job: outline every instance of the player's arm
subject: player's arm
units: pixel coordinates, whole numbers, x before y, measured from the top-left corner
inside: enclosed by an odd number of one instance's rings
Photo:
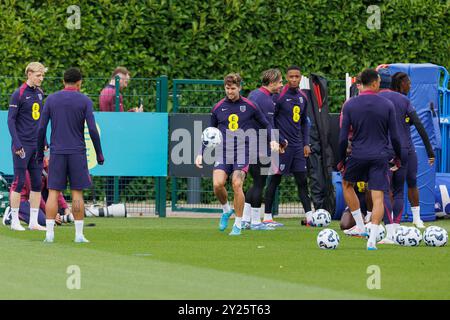
[[[278,135],[278,139],[277,140],[277,135],[274,128],[272,126],[270,122],[268,121],[259,107],[257,107],[253,110],[255,110],[255,119],[263,128],[267,129],[267,131],[270,135],[271,138],[270,145],[272,151],[278,152],[280,148],[280,143],[278,142],[284,143],[284,140],[281,135]]]
[[[407,112],[408,117],[409,115],[411,125],[415,126],[424,144],[430,162],[434,162],[435,155],[432,147],[427,133],[422,123],[415,110],[411,110]]]
[[[37,149],[37,160],[38,162],[42,162],[44,157],[44,151],[46,144],[46,133],[49,120],[50,116],[50,107],[51,99],[47,98],[41,115],[38,132]]]
[[[195,165],[199,168],[203,168],[202,162],[203,160],[203,154],[206,147],[202,142],[201,147],[201,148],[198,153],[195,160]],[[210,119],[210,122],[209,127],[218,127],[218,120],[216,115],[214,111],[212,111]]]
[[[105,112],[111,112],[115,110],[115,96],[112,94],[105,94],[103,90],[99,98],[99,110]]]
[[[302,114],[301,117],[300,121],[301,125],[301,132],[303,140],[304,146],[304,156],[307,157],[311,154],[311,150],[309,145],[310,139],[310,128],[311,124],[306,112],[307,104],[305,104],[305,109]]]
[[[69,208],[67,202],[66,202],[62,192],[60,192],[58,196],[58,207],[65,210]]]
[[[16,92],[11,96],[10,100],[8,112],[8,118],[7,122],[9,131],[12,139],[14,151],[18,151],[22,149],[22,144],[18,136],[17,131],[16,124],[17,116],[19,112],[20,108],[20,103],[19,94],[20,93]]]
[[[401,143],[396,126],[395,119],[395,111],[394,107],[391,103],[390,106],[388,114],[388,128],[389,134],[393,148],[397,158],[403,163],[406,159],[406,154],[405,149],[402,148]],[[397,167],[399,166],[396,163]]]
[[[104,159],[101,146],[100,137],[97,129],[93,111],[92,101],[89,98],[86,107],[86,121],[91,139],[93,143],[96,152],[97,162],[97,163],[101,165],[104,163]]]
[[[339,147],[338,152],[339,150],[338,156],[339,154],[338,170],[344,169],[343,168],[347,154],[348,140],[348,136],[350,128],[350,116],[348,112],[348,108],[344,109],[343,107],[342,112],[342,120],[340,132],[339,137]]]

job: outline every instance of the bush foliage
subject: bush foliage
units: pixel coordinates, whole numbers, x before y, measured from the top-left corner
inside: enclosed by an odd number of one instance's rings
[[[449,2],[442,0],[397,0],[383,1],[312,0],[306,1],[264,0],[158,1],[151,0],[115,2],[110,0],[86,1],[49,0],[44,3],[37,1],[3,0],[0,4],[0,75],[21,76],[27,63],[34,60],[43,61],[49,68],[49,76],[60,76],[67,66],[80,66],[87,77],[108,77],[115,66],[126,65],[135,77],[155,77],[165,73],[170,78],[221,78],[230,71],[240,72],[247,84],[256,81],[261,71],[274,66],[285,68],[291,64],[301,65],[305,73],[319,72],[331,79],[343,79],[345,72],[356,73],[363,68],[391,62],[428,62],[450,67],[450,40],[447,29],[450,24]],[[371,30],[366,25],[372,14],[367,10],[370,4],[379,5],[381,16],[381,28]],[[80,9],[80,29],[67,29],[66,22],[74,13],[66,10],[75,3]]]

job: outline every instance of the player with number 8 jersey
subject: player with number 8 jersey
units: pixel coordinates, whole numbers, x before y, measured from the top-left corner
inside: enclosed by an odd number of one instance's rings
[[[289,174],[293,174],[297,187],[299,199],[303,206],[308,223],[312,215],[311,204],[311,200],[309,196],[306,176],[307,166],[306,159],[311,152],[309,144],[309,123],[306,110],[308,102],[306,97],[302,92],[299,87],[302,76],[300,67],[293,65],[287,69],[286,77],[288,82],[279,95],[274,96],[275,108],[274,120],[275,128],[280,129],[280,134],[287,139],[288,143],[284,153],[280,154],[279,163],[272,162],[274,174],[271,179],[265,193],[265,214],[263,223],[269,226],[279,226],[281,225],[273,220],[272,211],[276,191],[281,182],[281,176]]]
[[[8,126],[12,141],[12,151],[14,174],[14,187],[11,191],[11,206],[12,218],[11,229],[23,231],[24,229],[20,224],[18,216],[18,212],[20,203],[20,193],[24,185],[26,176],[26,171],[29,170],[31,181],[31,188],[30,199],[31,207],[29,228],[35,230],[42,230],[43,228],[38,225],[37,219],[40,200],[42,163],[36,163],[36,149],[37,143],[39,122],[43,105],[44,93],[40,87],[47,69],[40,62],[32,62],[26,68],[27,81],[24,83],[11,95],[10,100],[8,114]]]
[[[216,147],[216,160],[213,172],[213,182],[214,192],[219,201],[222,205],[223,213],[219,225],[219,230],[224,231],[227,227],[230,216],[235,212],[236,218],[230,235],[241,235],[241,224],[244,206],[245,197],[243,191],[243,185],[250,161],[249,157],[250,145],[256,145],[256,131],[254,127],[255,121],[263,128],[270,132],[271,141],[270,144],[272,151],[278,152],[279,146],[274,130],[260,109],[251,101],[245,98],[240,95],[241,85],[242,80],[239,74],[231,73],[224,78],[224,86],[226,97],[216,104],[212,110],[210,124],[211,127],[216,127],[221,131],[223,138],[222,146]],[[228,194],[225,186],[229,176],[231,176],[234,195],[234,210],[232,210],[228,202]],[[203,146],[201,153],[197,155],[195,163],[198,168],[202,168],[203,154],[205,147]],[[253,139],[247,135],[253,131]]]

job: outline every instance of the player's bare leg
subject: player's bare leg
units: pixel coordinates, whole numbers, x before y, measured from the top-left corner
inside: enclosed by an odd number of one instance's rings
[[[364,223],[361,212],[359,200],[354,189],[354,183],[343,180],[343,188],[344,198],[347,204],[356,223],[356,225],[350,229],[344,231],[345,234],[352,236],[367,236]]]
[[[223,205],[227,204],[228,200],[228,197],[226,187],[225,187],[227,180],[228,177],[225,171],[221,170],[214,170],[213,173],[213,185],[214,193],[221,204]]]
[[[57,214],[58,210],[58,197],[60,192],[59,190],[49,189],[49,194],[47,200],[45,209],[46,213],[46,237],[44,241],[44,242],[48,242],[50,243],[54,241],[54,232],[55,218]]]
[[[226,172],[222,170],[213,170],[213,186],[214,192],[217,198],[221,204],[223,212],[222,213],[219,225],[219,231],[223,231],[227,228],[229,219],[233,212],[228,202],[228,196],[227,191],[225,186],[228,178],[228,176]]]
[[[367,213],[365,219],[365,223],[367,223],[371,222],[372,208],[373,207],[371,195],[370,191],[366,189],[365,196],[367,211]]]
[[[10,208],[11,220],[11,229],[14,230],[19,231],[23,231],[26,229],[20,224],[19,215],[19,211],[21,195],[17,192],[13,191],[11,193],[10,200],[10,204],[11,210]]]
[[[421,228],[425,228],[425,226],[420,216],[419,195],[418,188],[416,187],[411,187],[413,188],[408,188],[408,200],[410,201],[412,214],[413,214],[413,223],[416,227]]]
[[[45,227],[38,224],[38,216],[41,199],[41,192],[30,191],[30,212],[29,229],[32,230],[36,230],[45,231],[46,229]]]
[[[233,172],[232,179],[232,186],[234,194],[234,207],[236,214],[235,222],[231,231],[230,235],[241,235],[241,226],[244,207],[245,200],[245,196],[243,190],[243,186],[246,175],[244,171],[237,170]]]
[[[384,192],[380,190],[371,190],[373,205],[371,223],[372,224],[370,233],[369,238],[367,244],[367,250],[376,250],[376,240],[378,233],[378,227],[380,223],[383,218],[384,212]]]
[[[76,232],[75,237],[75,241],[80,243],[89,242],[84,236],[83,231],[84,222],[85,208],[83,194],[83,190],[71,190],[72,196],[72,211],[74,218],[75,230]]]
[[[242,171],[238,170],[239,171],[234,171],[232,178],[232,186],[234,194],[234,207],[236,214],[236,216],[242,218],[245,200],[245,196],[243,190],[243,186],[246,174]]]

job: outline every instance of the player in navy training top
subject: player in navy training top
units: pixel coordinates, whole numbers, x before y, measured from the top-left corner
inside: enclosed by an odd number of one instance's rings
[[[425,145],[429,159],[430,166],[434,163],[434,153],[427,134],[422,124],[408,98],[402,94],[391,90],[391,77],[386,67],[379,70],[381,78],[380,92],[379,95],[388,99],[394,104],[395,110],[397,129],[402,147],[408,156],[404,160],[401,167],[395,171],[390,171],[391,190],[393,195],[392,213],[384,214],[384,221],[387,231],[386,238],[379,243],[394,244],[394,237],[395,229],[399,226],[403,211],[404,199],[404,186],[407,176],[407,172],[411,171],[414,177],[412,183],[410,178],[408,186],[416,187],[417,165],[417,158],[414,146],[411,139],[410,128],[411,124],[415,125]],[[419,227],[424,227],[419,215],[418,219],[414,219],[414,224]]]
[[[404,159],[399,138],[396,129],[394,106],[390,101],[378,95],[380,80],[379,73],[372,69],[366,69],[361,74],[362,89],[359,96],[349,99],[344,105],[342,125],[339,140],[339,163],[338,168],[343,171],[343,184],[344,198],[351,211],[356,223],[355,227],[344,231],[348,235],[367,236],[362,217],[359,202],[354,190],[354,184],[358,181],[368,181],[368,188],[371,192],[373,205],[372,216],[372,226],[367,246],[367,250],[376,250],[376,236],[378,232],[378,226],[383,216],[384,210],[384,192],[389,190],[388,163],[390,156],[388,148],[390,135],[395,154],[400,160]],[[351,154],[347,159],[348,134],[351,126],[353,131]]]
[[[276,128],[280,130],[280,136],[283,136],[288,142],[285,152],[280,154],[279,163],[273,163],[275,173],[271,178],[265,193],[265,213],[263,222],[270,226],[281,226],[283,225],[272,220],[272,209],[276,191],[277,188],[281,182],[282,175],[292,173],[295,179],[299,198],[302,204],[307,217],[312,214],[311,207],[311,200],[308,194],[306,158],[311,152],[309,144],[309,125],[307,115],[307,97],[300,91],[299,86],[301,79],[301,72],[299,66],[292,66],[287,69],[287,77],[288,83],[283,89],[280,95],[274,97],[274,101],[276,102],[274,119]]]
[[[49,193],[46,205],[47,221],[46,219],[47,231],[45,242],[53,242],[55,218],[58,210],[58,198],[59,192],[66,189],[68,177],[72,195],[72,208],[76,229],[75,242],[88,242],[83,233],[84,205],[83,190],[91,186],[91,182],[87,164],[86,148],[84,136],[84,127],[86,121],[96,153],[98,164],[102,165],[104,161],[99,137],[93,113],[92,102],[87,96],[79,92],[82,80],[81,72],[76,68],[69,68],[64,74],[64,89],[48,96],[44,108],[39,128],[38,145],[38,162],[43,160],[44,142],[48,123],[51,119],[50,160],[48,178],[48,185]]]
[[[413,223],[419,228],[423,228],[425,227],[420,217],[419,194],[417,186],[417,169],[418,165],[416,152],[410,136],[409,134],[409,146],[407,171],[406,176],[406,180],[408,187],[408,198],[410,202],[413,216]],[[413,112],[404,120],[408,120],[408,131],[410,125],[414,125],[416,128],[424,143],[429,160],[429,164],[430,166],[434,164],[434,153],[431,145],[429,142],[428,136],[420,120],[415,112]],[[399,72],[392,76],[391,89],[405,96],[410,92],[411,82],[407,74]]]
[[[260,212],[262,201],[263,191],[266,184],[267,176],[270,168],[271,160],[270,148],[267,143],[271,140],[267,137],[258,135],[258,150],[256,163],[251,163],[249,167],[249,172],[252,177],[252,185],[247,191],[245,197],[246,201],[244,209],[242,224],[242,228],[256,230],[264,230],[273,229],[261,223]],[[273,94],[279,94],[283,85],[281,72],[277,69],[268,69],[262,73],[261,77],[262,85],[261,87],[250,92],[248,99],[255,103],[262,111],[269,123],[274,127],[275,102],[273,100]],[[262,129],[256,122],[255,127],[257,130]],[[284,137],[280,137],[280,141],[284,141]],[[263,146],[266,140],[266,146]]]
[[[29,171],[31,181],[30,204],[30,213],[29,230],[45,230],[44,227],[38,224],[38,218],[39,206],[41,198],[41,178],[42,164],[36,163],[36,144],[38,136],[38,128],[42,110],[44,94],[40,87],[47,69],[40,62],[32,62],[26,68],[25,73],[27,77],[27,81],[11,95],[8,114],[8,126],[12,140],[12,150],[14,173],[14,187],[11,191],[11,212],[12,218],[11,225],[11,229],[21,231],[26,230],[20,225],[19,218],[20,194],[24,185],[26,177],[26,171]]]
[[[240,235],[242,218],[245,198],[243,191],[243,185],[250,161],[249,156],[249,150],[250,146],[256,143],[253,141],[247,141],[247,135],[251,130],[255,139],[256,135],[253,121],[255,120],[264,128],[270,132],[272,138],[270,143],[272,151],[278,151],[279,145],[275,138],[275,135],[270,124],[266,119],[262,112],[254,103],[240,95],[241,85],[241,78],[238,74],[232,73],[225,77],[224,82],[226,97],[216,104],[212,111],[210,123],[210,127],[216,127],[221,131],[223,139],[222,146],[216,147],[216,160],[213,172],[213,182],[215,194],[223,207],[223,213],[220,220],[219,229],[222,231],[226,229],[230,217],[233,212],[228,203],[227,191],[225,185],[229,176],[232,175],[232,184],[234,195],[234,209],[236,212],[236,218],[230,235]],[[203,155],[199,154],[195,161],[196,166],[202,168]]]

